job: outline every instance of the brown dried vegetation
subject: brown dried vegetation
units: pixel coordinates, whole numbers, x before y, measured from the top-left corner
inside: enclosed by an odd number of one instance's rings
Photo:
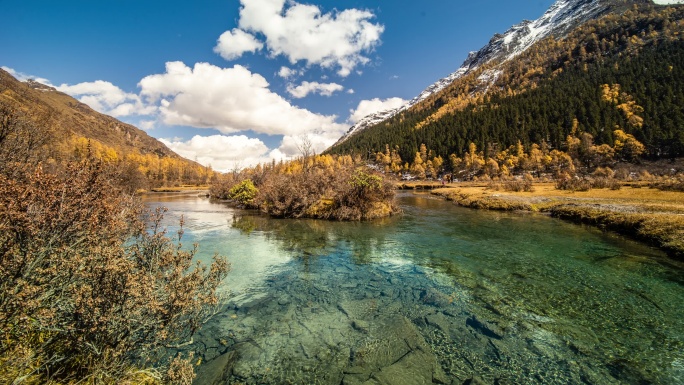
[[[216,288],[229,268],[224,258],[216,257],[212,266],[201,266],[193,262],[195,250],[185,251],[180,244],[182,230],[173,242],[160,227],[161,211],[145,217],[142,203],[115,183],[119,178],[115,171],[98,160],[89,160],[68,163],[65,169],[49,170],[32,162],[45,160],[39,145],[27,139],[27,130],[40,136],[42,128],[22,120],[16,115],[2,115],[0,148],[16,150],[0,152],[0,383],[157,383],[161,381],[191,382],[192,370],[178,358],[168,367],[158,361],[164,346],[179,343],[190,337],[217,304]],[[146,223],[153,223],[152,229],[147,229]]]
[[[362,164],[360,159],[355,160],[348,156],[315,155],[284,163],[257,166],[238,173],[225,175],[210,188],[213,196],[222,199],[235,198],[231,191],[246,180],[251,180],[257,191],[251,205],[272,216],[282,218],[310,218],[344,220],[364,220],[384,217],[397,213],[398,209],[394,203],[394,186]]]

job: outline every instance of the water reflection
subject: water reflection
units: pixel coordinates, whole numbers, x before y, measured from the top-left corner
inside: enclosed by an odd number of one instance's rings
[[[410,194],[399,197],[405,214],[382,222],[348,223],[302,220],[276,220],[193,197],[162,202],[176,215],[184,211],[188,221],[187,236],[199,240],[207,257],[216,251],[229,257],[234,269],[224,285],[241,290],[243,295],[201,330],[192,349],[203,359],[198,383],[220,378],[225,383],[311,384],[398,383],[442,382],[527,383],[679,383],[684,376],[684,291],[682,287],[682,266],[658,251],[612,234],[532,214],[488,212],[461,209],[431,197]]]
[[[233,216],[232,227],[247,235],[257,232],[270,240],[276,241],[282,249],[288,251],[294,256],[302,258],[327,255],[340,243],[346,243],[351,249],[354,262],[359,263],[369,263],[374,260],[378,260],[386,247],[386,234],[392,231],[391,224],[399,220],[398,218],[389,218],[368,222],[338,223],[320,220],[302,219],[272,219],[263,215],[246,212]]]
[[[245,212],[221,203],[216,203],[207,198],[189,194],[149,194],[144,197],[147,206],[153,209],[157,207],[165,207],[169,210],[165,214],[162,224],[170,235],[178,232],[181,215],[185,222],[183,240],[183,245],[191,245],[195,242],[199,243],[197,259],[208,264],[215,253],[225,256],[231,265],[231,269],[220,290],[235,301],[240,301],[251,296],[259,294],[269,275],[291,260],[291,254],[281,249],[277,243],[269,240],[261,234],[246,236],[232,226],[234,217],[241,216]]]

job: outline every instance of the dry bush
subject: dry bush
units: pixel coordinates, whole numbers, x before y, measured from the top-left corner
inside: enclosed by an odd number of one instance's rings
[[[598,167],[592,174],[593,177],[598,178],[603,178],[610,179],[614,177],[615,176],[615,172],[611,169],[608,167]]]
[[[566,173],[562,173],[556,180],[555,188],[560,190],[577,191],[588,191],[593,187],[590,181],[584,178],[581,178],[577,176],[571,176]]]
[[[229,193],[230,191],[239,181],[236,175],[232,173],[224,174],[219,176],[214,180],[210,186],[210,192],[211,196],[220,199],[228,199],[230,194]]]
[[[684,174],[679,174],[675,176],[670,178],[664,178],[655,182],[649,184],[650,187],[666,191],[675,191],[684,192]]]
[[[393,185],[364,167],[357,167],[353,164],[338,165],[334,167],[323,167],[311,164],[304,169],[288,173],[271,173],[258,188],[259,191],[254,201],[261,210],[275,217],[286,218],[311,218],[345,220],[363,220],[386,216],[398,212],[393,202],[395,193]]]
[[[310,170],[306,172],[300,172],[289,175],[283,174],[274,174],[260,186],[255,202],[265,212],[275,217],[286,218],[317,217],[326,219],[327,213],[322,212],[317,215],[307,215],[312,214],[309,209],[315,205],[321,199],[326,197],[327,193],[333,194],[328,189],[338,183],[334,183],[336,176],[319,170]]]
[[[138,371],[162,357],[155,356],[163,347],[189,337],[211,313],[212,306],[217,304],[216,287],[225,276],[228,268],[225,259],[216,257],[211,267],[193,264],[195,249],[184,251],[180,246],[181,230],[175,243],[159,227],[161,212],[152,214],[153,227],[148,232],[141,202],[111,183],[111,176],[99,163],[85,161],[69,165],[61,177],[46,173],[39,167],[32,170],[25,165],[20,172],[0,172],[0,383],[26,382],[41,383],[53,382],[116,383],[132,382],[131,378],[163,379],[162,371]],[[11,174],[24,176],[20,178],[7,178]]]
[[[630,181],[631,179],[631,174],[629,170],[625,168],[621,168],[617,170],[616,170],[613,178],[623,181]]]
[[[362,168],[356,168],[349,176],[344,186],[338,190],[334,200],[335,204],[334,217],[341,220],[358,220],[386,216],[393,213],[397,210],[393,205],[393,201],[395,193],[394,187],[391,183],[384,180],[381,176],[372,174]]]
[[[533,181],[533,177],[529,174],[525,174],[522,179],[517,179],[519,178],[508,180],[503,182],[503,187],[505,191],[524,192],[534,192]]]

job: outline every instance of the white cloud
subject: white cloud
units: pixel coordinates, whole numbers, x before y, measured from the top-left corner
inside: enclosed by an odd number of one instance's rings
[[[263,43],[257,40],[255,36],[237,28],[231,31],[227,31],[222,34],[217,41],[217,45],[214,47],[214,51],[227,60],[233,60],[239,58],[244,52],[255,52],[259,50],[263,47]]]
[[[138,127],[144,130],[150,130],[154,129],[156,125],[156,121],[154,120],[143,120],[138,123]]]
[[[273,135],[295,135],[317,130],[344,132],[344,126],[335,122],[336,117],[317,114],[294,106],[277,94],[269,90],[269,84],[261,75],[250,72],[247,68],[237,65],[231,68],[222,68],[206,63],[196,63],[193,69],[180,62],[167,62],[166,73],[147,76],[140,81],[141,95],[152,103],[159,102],[161,117],[164,123],[172,125],[183,125],[204,128],[215,128],[225,134],[248,130]]]
[[[74,85],[63,84],[55,88],[72,96],[99,112],[118,117],[136,115],[146,115],[153,114],[156,110],[156,106],[145,105],[137,94],[130,93],[126,93],[118,87],[107,81],[98,80],[93,82],[85,82]]]
[[[285,66],[282,66],[278,72],[278,76],[284,79],[288,79],[290,78],[302,74],[298,71]]]
[[[192,139],[185,141],[174,139],[160,139],[165,145],[175,152],[184,157],[189,159],[196,160],[201,164],[207,166],[211,165],[213,169],[220,171],[227,171],[237,167],[246,167],[270,161],[271,157],[270,150],[261,140],[241,135],[228,136],[220,135],[202,136],[196,135]]]
[[[323,96],[331,96],[335,92],[344,90],[344,86],[334,83],[323,83],[303,81],[299,86],[294,86],[293,84],[289,84],[287,88],[287,92],[295,98],[302,98],[306,97],[310,93],[315,93],[319,94]]]
[[[168,139],[160,139],[166,146],[183,157],[194,160],[206,166],[210,165],[213,169],[224,172],[237,168],[249,167],[261,163],[267,163],[273,161],[287,160],[300,155],[299,146],[305,138],[310,141],[314,152],[320,153],[339,139],[339,135],[329,132],[320,131],[296,136],[290,135],[284,136],[279,147],[274,149],[269,149],[261,140],[243,135],[219,135],[203,136],[197,135],[186,141],[178,138]]]
[[[353,123],[356,123],[366,116],[374,113],[398,108],[406,104],[406,100],[396,97],[382,100],[378,98],[375,98],[371,100],[363,100],[360,102],[355,110],[350,110],[351,115],[348,120]]]
[[[293,64],[303,59],[309,65],[319,65],[325,68],[337,68],[338,75],[345,77],[349,75],[355,67],[365,64],[371,60],[363,55],[371,52],[380,42],[380,36],[384,30],[384,26],[370,21],[376,15],[366,10],[351,9],[323,14],[317,6],[301,4],[293,0],[283,0],[241,0],[242,6],[240,13],[239,26],[241,30],[264,35],[267,48],[272,56],[285,55]]]
[[[299,147],[301,146],[303,140],[308,140],[311,145],[311,149],[317,154],[322,152],[335,143],[341,136],[343,132],[321,131],[314,131],[299,135],[288,135],[284,136],[280,146],[278,148],[279,152],[290,158],[301,155]]]
[[[348,89],[347,92],[347,94],[351,94],[350,95],[355,93],[354,89]]]
[[[4,66],[0,66],[0,68],[4,70],[18,80],[23,82],[24,81],[31,79],[39,83],[49,86],[53,86],[48,79],[27,74],[20,72],[8,67]]]

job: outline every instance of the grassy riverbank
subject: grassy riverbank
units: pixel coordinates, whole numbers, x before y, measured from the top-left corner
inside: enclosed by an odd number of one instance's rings
[[[535,183],[533,192],[519,192],[497,191],[481,183],[460,183],[443,186],[436,185],[432,193],[465,207],[495,210],[519,210],[549,213],[555,217],[598,226],[648,242],[663,249],[675,257],[684,258],[684,192],[663,191],[638,185],[625,186],[618,190],[600,189],[573,192],[556,189],[553,183]]]

